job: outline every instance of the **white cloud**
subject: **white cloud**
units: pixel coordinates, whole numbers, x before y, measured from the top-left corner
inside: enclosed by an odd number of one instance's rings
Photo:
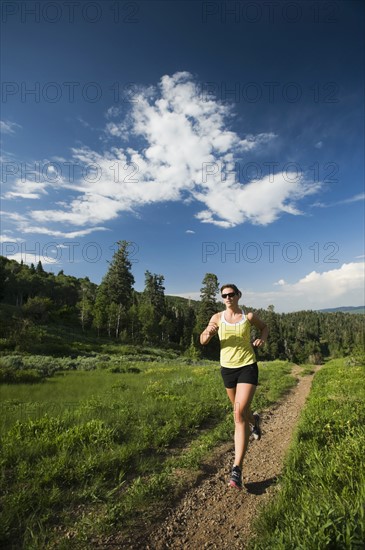
[[[113,106],[107,110],[105,117],[106,115],[106,118],[113,118],[118,116],[121,115],[122,111],[121,107]]]
[[[360,193],[356,195],[354,195],[354,196],[339,202],[336,204],[347,204],[355,202],[364,201],[365,199],[365,193]]]
[[[332,298],[342,297],[344,295],[358,289],[364,290],[364,263],[353,263],[343,264],[340,268],[320,273],[313,271],[294,284],[289,286],[290,290],[296,293],[307,295],[309,301],[313,303],[318,300],[326,299],[326,295]]]
[[[47,184],[43,182],[36,182],[27,180],[17,179],[13,184],[12,191],[5,192],[3,198],[6,199],[20,198],[27,199],[39,199],[43,195],[47,194],[46,188]]]
[[[44,256],[40,256],[39,254],[30,252],[16,252],[18,253],[6,255],[9,260],[14,260],[20,263],[22,262],[30,266],[32,264],[36,265],[40,260],[42,263],[42,265],[61,265],[61,262],[55,258]]]
[[[296,205],[296,201],[307,195],[315,193],[318,189],[319,185],[308,184],[294,174],[280,173],[252,181],[245,185],[236,184],[232,182],[223,187],[217,183],[201,193],[197,193],[197,198],[204,202],[210,209],[199,213],[196,217],[205,223],[212,223],[225,227],[232,227],[245,222],[261,225],[267,225],[273,222],[283,213],[295,215],[301,214]]]
[[[0,121],[0,132],[4,134],[14,134],[16,130],[21,128],[22,127],[18,124],[14,122],[8,121]]]
[[[306,309],[319,309],[344,306],[357,306],[364,305],[365,301],[364,291],[365,285],[365,262],[352,262],[342,265],[341,267],[323,272],[312,271],[294,283],[286,283],[283,278],[273,285],[281,287],[275,291],[257,293],[252,291],[243,292],[243,302],[251,306],[264,308],[273,303],[277,311],[296,311]]]
[[[116,124],[113,122],[108,122],[106,126],[106,132],[111,135],[120,137],[124,136],[125,132],[123,130],[123,126],[121,125]]]
[[[315,144],[315,148],[320,149],[323,147],[323,143],[324,142],[320,141]]]
[[[195,231],[191,230],[186,230],[186,233],[189,234],[195,234]]]
[[[241,303],[249,307],[266,309],[270,305],[274,305],[276,312],[287,312],[305,310],[316,310],[334,307],[349,306],[361,306],[365,304],[364,290],[365,286],[365,262],[352,262],[337,268],[320,273],[315,271],[309,273],[294,283],[287,283],[283,278],[272,284],[280,288],[276,290],[264,292],[256,292],[251,289],[247,289],[245,281],[237,286],[242,289],[243,293]],[[201,295],[195,290],[190,292],[176,293],[172,295],[199,300]]]
[[[93,127],[86,121],[80,116],[78,116],[77,119],[81,124],[83,126],[88,129],[93,129]]]
[[[59,238],[65,238],[72,239],[86,236],[96,231],[108,231],[108,229],[104,227],[94,227],[86,229],[73,231],[62,231],[54,229],[44,226],[33,226],[28,224],[23,227],[23,232],[29,234],[42,234],[51,236]]]
[[[61,238],[67,238],[71,239],[85,236],[94,232],[95,231],[108,231],[108,228],[101,226],[95,226],[88,228],[68,231],[64,231],[47,226],[39,225],[38,226],[32,225],[33,223],[28,214],[19,214],[15,212],[10,212],[2,211],[0,214],[4,219],[6,218],[15,224],[18,230],[19,231],[24,234],[41,234]],[[40,221],[55,221],[50,219],[45,220],[40,219]],[[12,239],[7,239],[6,242],[12,241]]]
[[[274,283],[274,286],[285,286],[283,285],[287,284],[285,280],[284,279],[280,279],[280,280]]]
[[[4,234],[0,235],[0,242],[1,244],[6,243],[16,243],[21,241],[22,239],[12,237],[12,236],[7,233],[4,232]]]
[[[360,193],[351,197],[338,201],[331,203],[325,204],[327,203],[317,202],[312,204],[313,207],[326,208],[337,206],[345,204],[351,204],[355,202],[360,202],[365,200],[365,193]]]
[[[230,129],[229,124],[232,113],[231,107],[211,97],[207,99],[202,96],[190,73],[179,72],[161,77],[158,87],[136,90],[128,113],[122,122],[108,121],[105,134],[122,142],[126,135],[134,136],[142,145],[136,149],[129,147],[113,147],[101,154],[84,147],[72,150],[74,162],[86,168],[92,164],[99,166],[97,177],[84,177],[71,184],[65,180],[57,181],[57,187],[76,190],[79,194],[63,206],[59,204],[57,209],[44,210],[36,209],[30,212],[29,216],[34,222],[71,224],[77,227],[97,226],[118,217],[121,212],[135,212],[146,204],[170,201],[190,202],[199,200],[203,209],[195,216],[203,223],[208,223],[227,228],[246,223],[265,225],[272,223],[283,214],[299,215],[298,202],[307,195],[317,192],[321,185],[306,182],[301,175],[286,173],[254,180],[245,185],[238,183],[236,175],[228,170],[236,160],[245,158],[245,154],[268,144],[276,137],[274,133],[247,134],[240,135]],[[39,198],[41,193],[45,193],[45,188],[37,187],[27,192],[18,185],[7,193],[7,198]],[[118,115],[118,109],[110,108],[106,115],[109,119]],[[206,173],[208,166],[211,174]]]

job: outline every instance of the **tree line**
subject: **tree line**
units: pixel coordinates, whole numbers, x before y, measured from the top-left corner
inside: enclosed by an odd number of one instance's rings
[[[203,349],[199,344],[199,335],[215,312],[225,308],[217,299],[219,283],[216,274],[206,273],[200,291],[200,301],[190,300],[165,295],[164,276],[146,271],[144,291],[138,293],[134,288],[134,278],[128,252],[130,248],[128,241],[120,241],[117,249],[100,284],[92,283],[88,277],[78,278],[64,274],[62,270],[56,275],[44,270],[40,260],[37,265],[28,265],[0,256],[0,299],[2,303],[14,306],[23,323],[22,330],[30,333],[35,326],[58,324],[80,327],[84,333],[125,343],[167,347],[174,347],[195,358],[202,357],[219,359],[219,344],[217,336]],[[329,356],[344,356],[363,346],[363,315],[338,312],[334,313],[323,313],[316,311],[302,311],[278,315],[270,305],[266,310],[243,307],[249,310],[253,310],[269,325],[270,335],[267,344],[257,352],[259,360],[287,359],[291,361],[317,363]],[[18,326],[9,319],[1,327],[1,338],[12,338],[12,331],[19,331]]]

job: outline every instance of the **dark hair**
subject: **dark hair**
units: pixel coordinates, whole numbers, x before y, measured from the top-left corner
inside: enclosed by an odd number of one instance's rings
[[[221,286],[220,290],[221,294],[222,292],[225,288],[232,288],[235,292],[240,298],[242,295],[242,293],[235,284],[225,284]]]

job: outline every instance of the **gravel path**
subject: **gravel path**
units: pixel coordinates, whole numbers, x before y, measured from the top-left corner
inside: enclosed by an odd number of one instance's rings
[[[301,367],[294,367],[293,375],[297,377],[298,383],[285,397],[282,401],[261,414],[262,437],[260,441],[251,441],[243,465],[243,480],[247,490],[238,491],[227,485],[234,456],[233,441],[220,446],[205,466],[205,475],[199,483],[185,494],[173,509],[166,509],[165,519],[152,530],[142,525],[138,536],[123,542],[120,547],[115,539],[111,546],[128,550],[165,550],[169,549],[180,550],[198,550],[206,548],[218,550],[239,548],[244,549],[252,536],[252,522],[260,508],[272,498],[276,490],[276,480],[281,473],[284,459],[300,414],[310,390],[313,374],[302,377],[298,376]]]
[[[252,441],[245,457],[243,469],[243,477],[248,492],[238,491],[227,486],[227,482],[234,457],[232,444],[226,445],[220,449],[215,458],[215,466],[216,472],[205,479],[196,487],[189,491],[175,509],[168,514],[165,521],[152,534],[144,546],[146,550],[182,549],[191,550],[206,548],[221,550],[231,548],[245,548],[246,542],[251,538],[252,522],[258,509],[270,499],[275,491],[275,481],[281,472],[284,457],[289,445],[302,408],[309,393],[313,376],[298,377],[298,383],[281,403],[262,414],[262,437],[260,441]],[[296,368],[292,374],[297,375],[300,369]]]

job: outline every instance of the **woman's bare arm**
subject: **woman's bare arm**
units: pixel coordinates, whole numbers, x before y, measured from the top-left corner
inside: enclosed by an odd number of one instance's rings
[[[219,314],[214,314],[211,318],[207,326],[201,334],[200,337],[200,342],[202,345],[206,345],[218,331]]]
[[[255,339],[254,343],[253,341],[253,346],[258,347],[262,346],[266,341],[268,337],[268,333],[269,333],[267,325],[254,313],[251,312],[247,314],[247,317],[250,323],[260,330],[260,337]]]

